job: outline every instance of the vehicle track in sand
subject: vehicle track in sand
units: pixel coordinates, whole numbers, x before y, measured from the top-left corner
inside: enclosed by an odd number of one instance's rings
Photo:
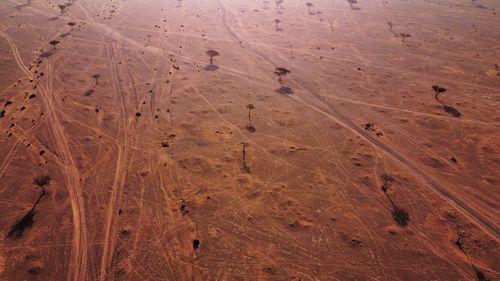
[[[419,169],[411,162],[388,146],[365,132],[362,128],[358,126],[350,119],[341,113],[337,108],[327,101],[308,86],[307,82],[303,81],[298,78],[292,79],[288,79],[299,86],[309,95],[314,98],[317,103],[324,107],[324,110],[318,107],[292,95],[291,97],[318,112],[330,118],[364,139],[381,151],[404,166],[410,171],[423,183],[432,190],[438,194],[444,199],[451,203],[462,213],[468,217],[473,221],[482,229],[491,236],[498,240],[500,237],[500,231],[495,223],[488,220],[478,211],[468,205],[459,198],[447,190],[448,189],[432,179]],[[268,63],[273,70],[278,64],[261,52],[253,48],[240,36],[227,24],[226,11],[220,0],[216,0],[221,10],[221,19],[225,27],[234,38],[246,45],[246,48],[252,51],[256,55]]]
[[[47,83],[45,84],[38,80],[28,69],[24,64],[22,60],[15,44],[6,33],[0,31],[0,36],[4,38],[8,43],[14,55],[16,62],[21,70],[34,81],[39,82],[39,91],[41,95],[43,104],[47,112],[47,120],[50,129],[50,133],[53,137],[55,146],[60,155],[59,156],[63,164],[61,167],[65,176],[65,180],[72,208],[73,218],[73,230],[72,257],[69,266],[72,278],[67,278],[76,281],[80,281],[81,276],[85,276],[87,267],[86,263],[88,251],[87,240],[87,233],[85,211],[82,192],[79,180],[79,174],[73,156],[69,147],[69,143],[59,119],[56,113],[56,109],[51,94],[51,83],[50,78],[51,68],[48,60],[46,64],[47,76]]]

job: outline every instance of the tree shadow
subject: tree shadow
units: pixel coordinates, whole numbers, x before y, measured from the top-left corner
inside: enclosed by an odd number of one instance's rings
[[[204,69],[207,71],[215,71],[219,69],[219,66],[214,64],[211,64],[207,65]]]
[[[33,226],[34,220],[33,220],[35,213],[35,209],[33,208],[20,220],[15,224],[13,225],[11,229],[8,233],[6,237],[6,239],[11,238],[20,238],[24,233],[27,230]]]
[[[251,125],[247,125],[246,128],[247,131],[251,133],[254,133],[256,131],[255,127]]]
[[[281,87],[275,90],[278,93],[287,95],[292,94],[294,94],[294,92],[292,88],[285,86],[281,86]]]
[[[36,201],[33,205],[33,206],[28,213],[23,216],[18,222],[13,225],[11,229],[7,234],[5,238],[5,239],[14,238],[16,239],[22,237],[23,234],[29,229],[33,226],[34,220],[34,216],[36,213],[35,209],[38,204],[42,198],[46,195],[46,191],[44,190],[43,190]],[[50,181],[50,177],[44,175],[44,179],[48,178],[47,182],[43,181],[43,185],[38,184],[35,179],[35,183],[41,187],[45,185]]]
[[[444,111],[450,114],[454,117],[456,118],[460,118],[462,114],[455,108],[454,107],[443,104],[443,107]]]
[[[63,38],[64,38],[70,35],[70,32],[65,32],[61,34],[60,37]]]
[[[42,53],[38,56],[41,58],[47,58],[51,56],[52,54],[52,52],[46,51]]]
[[[59,19],[59,16],[54,16],[54,17],[47,19],[50,21],[55,21]]]
[[[94,89],[91,89],[87,90],[84,94],[84,96],[90,96],[96,91]]]
[[[398,225],[402,227],[406,227],[407,226],[410,219],[409,214],[407,211],[402,208],[399,207],[394,204],[393,205],[393,209],[392,214],[394,219]]]

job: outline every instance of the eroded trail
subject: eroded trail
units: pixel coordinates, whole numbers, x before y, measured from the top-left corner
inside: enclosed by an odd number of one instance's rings
[[[452,62],[478,43],[447,34],[457,25],[451,17],[464,18],[464,27],[489,10],[466,13],[434,3],[408,2],[375,3],[363,1],[353,9],[344,1],[299,1],[191,0],[74,0],[64,4],[33,1],[25,5],[10,0],[5,4],[7,19],[1,21],[0,42],[8,51],[0,59],[14,75],[0,75],[5,89],[0,92],[5,117],[0,120],[6,136],[0,136],[4,156],[0,163],[0,209],[7,212],[0,222],[6,229],[18,218],[38,188],[32,177],[48,174],[53,178],[32,226],[20,240],[8,240],[0,250],[0,275],[7,280],[27,279],[80,281],[145,280],[424,280],[430,276],[437,280],[460,280],[474,277],[470,261],[494,280],[497,275],[499,227],[494,217],[498,175],[490,169],[498,160],[498,120],[488,115],[498,100],[490,66],[482,66],[490,55],[485,48],[476,49],[483,58],[463,57],[464,63]],[[435,73],[437,83],[449,89],[444,98],[464,115],[460,119],[446,113],[427,91]],[[430,22],[422,22],[421,14],[405,13],[408,6],[432,7]],[[278,83],[291,88],[291,95],[279,90],[277,77],[272,74],[276,67],[287,67],[291,72]],[[467,235],[465,241],[470,260],[456,247],[455,236],[462,229]],[[393,179],[389,193],[381,187],[387,174]],[[404,45],[395,31],[413,33]],[[407,216],[404,226],[394,212],[401,209]],[[473,95],[484,99],[484,105],[468,100]],[[386,26],[390,18],[395,25],[392,34]],[[491,42],[477,34],[470,37]],[[447,10],[449,17],[437,20]],[[455,53],[450,45],[461,47]]]
[[[48,82],[38,80],[28,69],[24,64],[20,56],[15,44],[7,34],[0,32],[0,34],[9,44],[19,67],[25,74],[33,80],[39,83],[39,91],[42,97],[44,107],[46,111],[47,121],[50,127],[50,132],[53,136],[54,143],[63,164],[61,168],[65,176],[65,184],[68,191],[72,209],[73,217],[73,237],[72,258],[69,264],[69,272],[68,279],[73,281],[86,280],[88,246],[84,199],[79,179],[80,179],[79,173],[76,167],[74,158],[69,146],[69,141],[65,133],[57,114],[57,107],[54,102],[52,96],[53,90],[51,86],[50,74],[51,70],[50,64],[46,62],[47,78]]]
[[[368,134],[360,127],[348,117],[343,114],[332,104],[326,100],[310,87],[307,82],[299,78],[303,74],[299,68],[292,71],[297,74],[293,78],[289,78],[290,81],[299,87],[312,98],[314,103],[318,104],[317,106],[302,97],[291,97],[301,103],[331,118],[343,126],[370,143],[375,147],[406,167],[423,183],[428,187],[448,201],[453,203],[461,212],[473,220],[480,227],[486,232],[497,239],[500,239],[500,231],[495,223],[486,218],[478,211],[452,193],[448,191],[448,187],[446,187],[431,178],[418,168],[410,161],[400,154],[385,144]],[[261,69],[268,69],[270,74],[272,69],[282,64],[270,58],[269,56],[254,48],[243,37],[233,30],[227,22],[226,16],[227,10],[220,0],[216,0],[221,10],[221,19],[228,32],[237,40],[245,44],[245,48],[249,50],[262,60],[257,61],[263,61],[268,65],[265,67],[261,65]]]

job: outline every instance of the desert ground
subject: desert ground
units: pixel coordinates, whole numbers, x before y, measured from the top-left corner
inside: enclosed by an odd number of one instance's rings
[[[121,280],[500,280],[500,1],[494,0],[199,0],[1,0],[0,5],[0,257],[0,281],[35,280],[101,281]]]

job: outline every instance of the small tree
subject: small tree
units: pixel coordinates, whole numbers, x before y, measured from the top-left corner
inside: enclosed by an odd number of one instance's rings
[[[282,67],[276,67],[275,70],[274,74],[278,76],[278,80],[281,86],[283,84],[283,80],[287,75],[287,74],[291,72],[287,69]]]
[[[278,30],[282,30],[281,29],[279,26],[279,25],[281,22],[281,20],[280,19],[276,19],[274,20],[277,32]]]
[[[391,22],[387,22],[388,25],[391,31],[392,31],[393,27],[393,23]]]
[[[77,24],[74,22],[70,22],[66,24],[71,27],[71,30],[73,30],[73,27]]]
[[[210,65],[213,65],[213,57],[221,55],[215,50],[211,49],[209,51],[208,49],[206,53],[209,57],[210,61]]]
[[[446,89],[437,85],[433,85],[432,88],[435,93],[435,99],[439,101],[440,101],[439,98],[439,94],[443,93],[447,91]]]
[[[249,104],[246,106],[248,109],[248,117],[249,123],[246,128],[247,130],[248,131],[252,133],[256,131],[255,127],[252,125],[251,114],[251,110],[255,109],[254,105],[253,104]]]
[[[351,9],[355,8],[354,7],[354,6],[352,5],[357,4],[357,0],[347,0],[347,1],[350,5]]]
[[[412,34],[405,33],[401,33],[400,35],[402,39],[402,43],[405,43],[405,39],[412,36],[410,35]]]
[[[60,9],[61,15],[63,14],[67,6],[63,4],[59,4],[58,7]]]
[[[312,14],[312,7],[314,6],[313,3],[309,2],[307,2],[306,5],[308,8],[309,15],[310,14]]]
[[[98,83],[98,79],[99,79],[101,75],[99,74],[95,74],[91,77],[95,79],[95,85],[96,87]]]
[[[48,43],[52,46],[52,48],[55,50],[56,45],[60,43],[61,42],[57,40],[53,40]]]

